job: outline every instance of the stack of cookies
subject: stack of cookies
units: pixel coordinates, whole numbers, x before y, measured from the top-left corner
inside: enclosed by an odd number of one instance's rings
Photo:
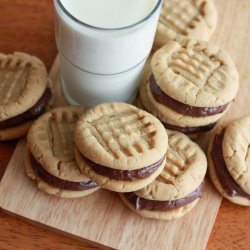
[[[48,77],[46,69],[43,63],[37,58],[24,53],[15,53],[10,55],[0,54],[0,140],[8,140],[15,139],[25,136],[32,123],[32,121],[44,112],[48,108],[52,98],[52,91],[48,84]]]
[[[48,77],[45,67],[41,61],[35,57],[22,53],[7,55],[0,54],[0,140],[8,140],[22,137],[28,132],[24,165],[26,173],[36,184],[38,188],[49,194],[64,198],[74,198],[86,196],[101,188],[120,193],[120,197],[129,208],[143,217],[168,220],[180,217],[190,211],[198,202],[202,195],[207,165],[206,156],[197,144],[193,142],[185,135],[208,131],[215,126],[216,122],[227,112],[238,91],[239,82],[237,70],[229,55],[215,46],[199,40],[209,40],[216,26],[217,14],[213,2],[209,0],[164,0],[154,46],[160,50],[156,51],[149,66],[145,71],[140,87],[139,105],[143,110],[125,103],[104,103],[86,111],[83,107],[63,107],[52,109],[42,115],[50,106],[52,98],[52,91],[48,84]],[[220,128],[213,136],[208,150],[210,176],[216,187],[222,195],[233,202],[243,205],[250,205],[249,155],[250,134],[247,129],[250,125],[250,118],[246,117],[234,122],[226,128]],[[39,117],[32,125],[33,119]]]
[[[121,194],[122,199],[128,207],[143,217],[159,219],[166,219],[168,220],[178,218],[190,211],[197,203],[202,195],[204,183],[204,179],[207,168],[207,161],[205,155],[198,145],[191,141],[188,137],[183,134],[178,132],[168,131],[169,145],[166,155],[166,163],[162,172],[152,183],[140,190],[133,192]]]
[[[166,154],[168,147],[168,135],[162,123],[154,116],[134,106],[123,103],[108,103],[97,106],[87,111],[81,107],[62,107],[48,110],[52,105],[52,91],[44,64],[38,58],[22,53],[15,53],[11,55],[0,55],[2,80],[0,85],[2,94],[0,109],[0,140],[6,140],[20,138],[28,133],[24,164],[26,175],[35,182],[38,188],[48,194],[64,198],[76,198],[86,196],[102,188],[121,193],[129,193],[140,192],[148,186],[154,186],[157,179],[163,180],[163,186],[168,186],[169,181],[178,177],[185,167],[179,166],[178,157],[176,164],[172,166],[170,170],[166,168],[170,162],[174,163],[175,159],[170,160],[171,154],[166,158]],[[175,194],[176,202],[180,205],[174,205],[175,211],[170,213],[168,207],[163,216],[153,216],[141,213],[144,217],[167,219],[179,217],[189,211],[197,202],[201,195],[200,183],[203,178],[203,169],[207,169],[205,160],[201,168],[200,182],[194,185],[198,192],[192,189],[186,189],[186,193]],[[156,201],[162,195],[160,199],[169,203],[170,197],[167,190],[154,195]],[[186,143],[176,142],[180,150],[184,150],[187,155],[192,154],[195,147],[190,150]],[[162,208],[154,210],[153,214],[161,214]],[[188,175],[184,175],[186,179],[181,185],[185,189],[184,182],[188,181]],[[184,203],[180,202],[182,198],[189,201]],[[166,177],[172,173],[172,177]],[[178,215],[172,216],[173,213]]]
[[[181,41],[170,41],[153,55],[150,67],[145,72],[140,88],[140,100],[143,107],[148,111],[160,119],[166,128],[189,134],[210,130],[215,124],[226,112],[237,93],[239,85],[239,77],[235,66],[229,55],[215,46],[206,42],[191,40],[183,40]]]
[[[202,189],[207,166],[207,161],[205,155],[198,145],[191,141],[188,137],[181,133],[168,131],[168,134],[158,119],[146,112],[131,105],[123,103],[105,103],[97,106],[89,110],[79,118],[75,129],[76,159],[78,165],[83,173],[98,184],[102,188],[121,193],[121,196],[127,206],[143,217],[169,220],[180,217],[190,211],[198,202],[202,194]]]
[[[38,188],[49,194],[65,198],[73,198],[88,195],[101,188],[121,193],[122,198],[127,206],[144,217],[169,220],[180,217],[190,211],[200,199],[207,166],[206,157],[200,148],[182,133],[167,131],[158,119],[152,115],[131,105],[124,103],[105,103],[92,108],[86,111],[79,107],[64,107],[52,109],[35,121],[28,133],[27,140],[27,148],[25,156],[25,170],[28,176],[35,181]]]

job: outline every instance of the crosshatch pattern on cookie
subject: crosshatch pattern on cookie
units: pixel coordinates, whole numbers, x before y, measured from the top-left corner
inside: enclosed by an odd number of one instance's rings
[[[195,4],[193,0],[187,0],[183,1],[177,0],[164,0],[159,21],[166,26],[171,29],[179,33],[184,35],[188,35],[188,29],[194,29],[199,22],[203,19],[204,13],[204,9],[206,2],[204,1],[200,4]]]
[[[140,190],[136,191],[136,194],[141,197],[146,199],[162,201],[170,200],[174,200],[186,197],[186,196],[194,191],[202,182],[204,178],[206,172],[207,166],[207,161],[204,152],[200,149],[198,145],[191,141],[188,137],[181,133],[169,130],[167,130],[169,146],[166,155],[166,162],[163,170],[154,182]]]
[[[61,160],[66,161],[74,161],[74,140],[73,135],[76,123],[79,118],[81,114],[73,111],[68,112],[66,111],[55,111],[57,112],[52,112],[52,113],[48,121],[48,136],[53,154],[53,155]]]
[[[118,159],[124,156],[134,156],[151,149],[154,147],[154,136],[156,132],[152,122],[148,121],[148,120],[144,115],[140,115],[136,112],[130,112],[120,112],[113,115],[112,114],[103,116],[99,119],[88,123],[88,129],[90,134],[95,137],[98,142],[103,148],[104,150],[115,158]]]
[[[82,181],[83,177],[80,173],[75,160],[74,153],[74,132],[77,120],[85,111],[83,107],[59,107],[50,111],[38,118],[33,124],[27,135],[27,144],[30,151],[38,163],[42,165],[45,170],[51,174],[64,180],[73,181]]]
[[[176,133],[174,134],[169,134],[169,147],[166,156],[166,163],[164,169],[160,175],[156,180],[167,184],[173,184],[178,177],[186,171],[189,166],[189,160],[196,157],[196,148],[193,148],[192,145],[185,142],[181,136]]]
[[[203,49],[198,46],[193,47],[195,48],[182,48],[174,53],[173,54],[168,63],[169,67],[178,75],[180,75],[185,78],[189,87],[191,92],[193,87],[200,88],[198,89],[204,88],[206,84],[209,89],[210,88],[215,91],[223,88],[225,84],[223,80],[226,76],[227,73],[223,71],[222,67],[223,63],[217,59],[215,55],[209,54],[207,50],[203,48]],[[215,82],[209,80],[213,76],[218,80]]]
[[[24,88],[26,84],[30,69],[31,66],[29,62],[21,60],[20,58],[16,58],[12,56],[7,56],[0,55],[0,104],[5,104],[16,100],[20,95]]]
[[[174,99],[182,103],[197,107],[216,107],[230,103],[236,96],[239,86],[239,76],[235,65],[230,56],[215,45],[205,42],[193,40],[179,42],[175,41],[170,41],[153,55],[151,63],[151,68],[157,83],[163,92]]]

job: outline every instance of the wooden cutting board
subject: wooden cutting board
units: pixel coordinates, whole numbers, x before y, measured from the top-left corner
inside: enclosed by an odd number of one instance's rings
[[[204,249],[210,234],[220,204],[221,198],[213,188],[208,180],[206,185],[204,197],[191,213],[178,220],[168,222],[145,219],[138,216],[126,208],[120,200],[117,194],[102,190],[88,197],[77,199],[61,199],[47,195],[36,189],[35,184],[25,176],[23,169],[23,156],[25,141],[21,140],[18,144],[0,184],[0,207],[5,211],[25,219],[33,223],[47,227],[78,239],[103,248],[128,249]],[[250,28],[249,14],[248,12],[250,5],[247,1],[234,1],[233,7],[227,4],[228,8],[224,9],[222,4],[216,3],[220,14],[219,23],[214,39],[215,42],[231,54],[240,72],[241,82],[240,90],[237,98],[223,121],[225,123],[234,118],[249,113],[250,100],[249,96],[250,84],[250,51],[248,47],[250,43],[250,36],[247,32]],[[59,77],[59,63],[57,58],[51,70],[51,77],[55,84],[56,90],[56,105],[66,105],[65,101],[60,90]]]

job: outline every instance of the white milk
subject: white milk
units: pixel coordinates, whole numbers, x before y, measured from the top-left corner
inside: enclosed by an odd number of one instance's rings
[[[65,95],[68,100],[71,104],[82,104],[86,106],[91,106],[100,103],[110,101],[125,101],[130,102],[133,98],[136,92],[137,88],[145,62],[151,50],[162,0],[54,0],[56,12],[56,38],[58,50],[60,55],[62,83]]]
[[[70,14],[79,20],[89,25],[97,27],[111,29],[125,27],[132,25],[138,22],[144,18],[153,10],[157,3],[157,0],[61,0],[61,3]]]

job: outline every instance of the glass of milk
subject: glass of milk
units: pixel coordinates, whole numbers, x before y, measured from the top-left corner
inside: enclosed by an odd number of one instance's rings
[[[151,50],[154,38],[160,11],[162,0],[54,0],[54,4],[56,13],[56,41],[59,52],[61,67],[61,82],[65,96],[69,103],[75,105],[79,104],[88,107],[101,103],[113,101],[132,102],[135,97],[145,62]]]

